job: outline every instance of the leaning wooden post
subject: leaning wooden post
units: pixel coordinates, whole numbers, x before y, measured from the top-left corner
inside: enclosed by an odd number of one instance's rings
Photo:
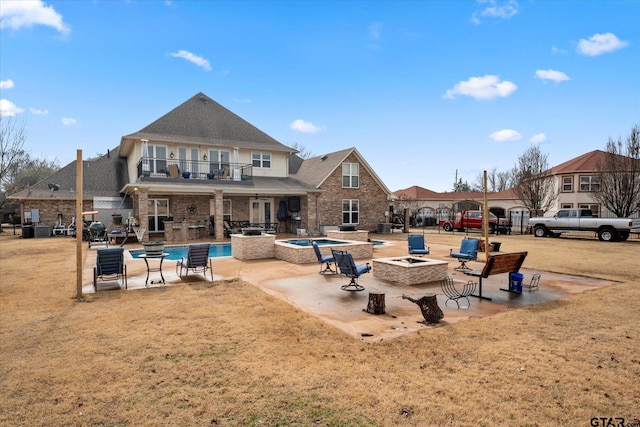
[[[76,292],[76,299],[80,300],[83,298],[82,291],[82,246],[83,224],[82,212],[83,190],[83,173],[82,150],[77,150],[76,171],[76,240]]]

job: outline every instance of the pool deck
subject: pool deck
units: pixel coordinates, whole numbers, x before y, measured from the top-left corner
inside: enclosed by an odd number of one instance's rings
[[[283,300],[364,342],[374,342],[401,337],[406,334],[445,326],[477,317],[486,317],[546,301],[556,300],[570,295],[617,284],[610,281],[521,269],[525,285],[534,273],[542,273],[539,290],[531,292],[524,290],[520,295],[500,290],[508,285],[508,274],[502,274],[483,279],[483,296],[490,297],[491,301],[470,297],[470,307],[466,308],[466,301],[461,299],[459,310],[454,302],[445,305],[445,298],[438,282],[407,286],[381,279],[369,273],[361,276],[358,282],[366,288],[361,292],[342,291],[339,287],[350,280],[342,276],[328,274],[320,275],[318,263],[299,265],[276,259],[269,259],[241,261],[231,257],[213,258],[214,280],[228,280],[241,279],[259,288],[266,293]],[[444,317],[438,324],[426,325],[418,306],[402,297],[403,293],[417,299],[426,294],[436,294],[439,306],[444,313]],[[143,259],[134,259],[125,251],[129,290],[145,292],[146,267]],[[176,261],[165,260],[163,266],[165,285],[154,283],[149,287],[166,286],[184,286],[191,282],[202,282],[202,275],[190,274],[188,282],[179,278],[175,270]],[[406,242],[392,240],[387,244],[374,247],[372,258],[381,258],[406,256]],[[385,292],[386,314],[374,315],[366,312],[369,291]],[[92,272],[95,259],[91,248],[83,269],[83,293],[93,294]],[[449,255],[450,246],[431,244],[429,258],[444,261],[452,261]],[[458,263],[449,262],[448,274],[459,284],[473,278],[453,269]],[[99,290],[118,289],[117,284],[99,283]],[[484,262],[470,262],[469,267],[480,270]],[[157,280],[160,273],[150,272],[150,280]],[[355,263],[360,264],[373,260],[357,259]],[[138,249],[138,245],[134,244],[125,249]]]

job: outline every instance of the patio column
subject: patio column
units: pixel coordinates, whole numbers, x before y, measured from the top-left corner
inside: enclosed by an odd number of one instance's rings
[[[215,212],[215,223],[214,225],[215,229],[214,231],[216,240],[224,240],[224,228],[223,224],[224,220],[223,199],[223,190],[215,190],[214,196]]]
[[[307,194],[307,230],[320,230],[320,224],[318,223],[317,210],[317,202],[319,194]]]
[[[137,192],[138,200],[138,211],[139,219],[138,217],[139,226],[143,227],[147,230],[144,235],[142,241],[147,243],[149,240],[149,233],[148,210],[148,188],[139,188]]]

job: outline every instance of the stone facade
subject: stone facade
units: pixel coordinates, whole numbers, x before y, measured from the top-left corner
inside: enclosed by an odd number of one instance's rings
[[[239,234],[231,235],[232,255],[235,258],[241,260],[247,260],[273,258],[275,257],[275,235],[267,234],[263,234],[259,236],[246,236]]]

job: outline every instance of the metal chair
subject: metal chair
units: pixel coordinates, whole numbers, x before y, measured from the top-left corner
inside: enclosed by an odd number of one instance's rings
[[[429,248],[425,246],[424,235],[409,235],[407,240],[408,244],[408,253],[411,255],[416,255],[423,256],[429,254]]]
[[[97,249],[97,256],[93,271],[93,280],[94,290],[98,292],[98,287],[97,283],[99,279],[103,281],[115,281],[119,282],[119,286],[124,283],[124,289],[127,289],[127,277],[126,266],[124,262],[124,248],[120,247],[114,248],[101,248]]]
[[[341,290],[352,291],[361,291],[365,289],[364,287],[358,284],[358,277],[372,270],[369,263],[360,265],[356,265],[352,255],[345,251],[337,251],[332,248],[332,253],[341,275],[345,275],[351,279],[349,283],[341,286]]]
[[[187,257],[182,257],[181,260],[177,261],[176,268],[176,273],[181,279],[184,271],[186,273],[184,277],[188,277],[189,271],[190,270],[195,273],[202,273],[206,279],[206,271],[210,269],[211,281],[213,281],[213,276],[212,263],[209,255],[210,243],[189,244]]]
[[[331,266],[333,263],[335,266],[335,260],[333,255],[322,255],[320,250],[316,242],[312,240],[311,243],[317,258],[320,265],[320,270],[319,274],[325,274],[326,272],[330,272],[333,274],[338,274],[337,267],[334,271]],[[324,270],[321,268],[324,264],[325,266]]]
[[[466,266],[466,262],[469,261],[476,260],[480,241],[477,239],[462,239],[461,246],[459,252],[453,252],[453,249],[450,250],[450,256],[459,260],[461,264],[453,270],[465,271],[466,270],[472,270]]]

